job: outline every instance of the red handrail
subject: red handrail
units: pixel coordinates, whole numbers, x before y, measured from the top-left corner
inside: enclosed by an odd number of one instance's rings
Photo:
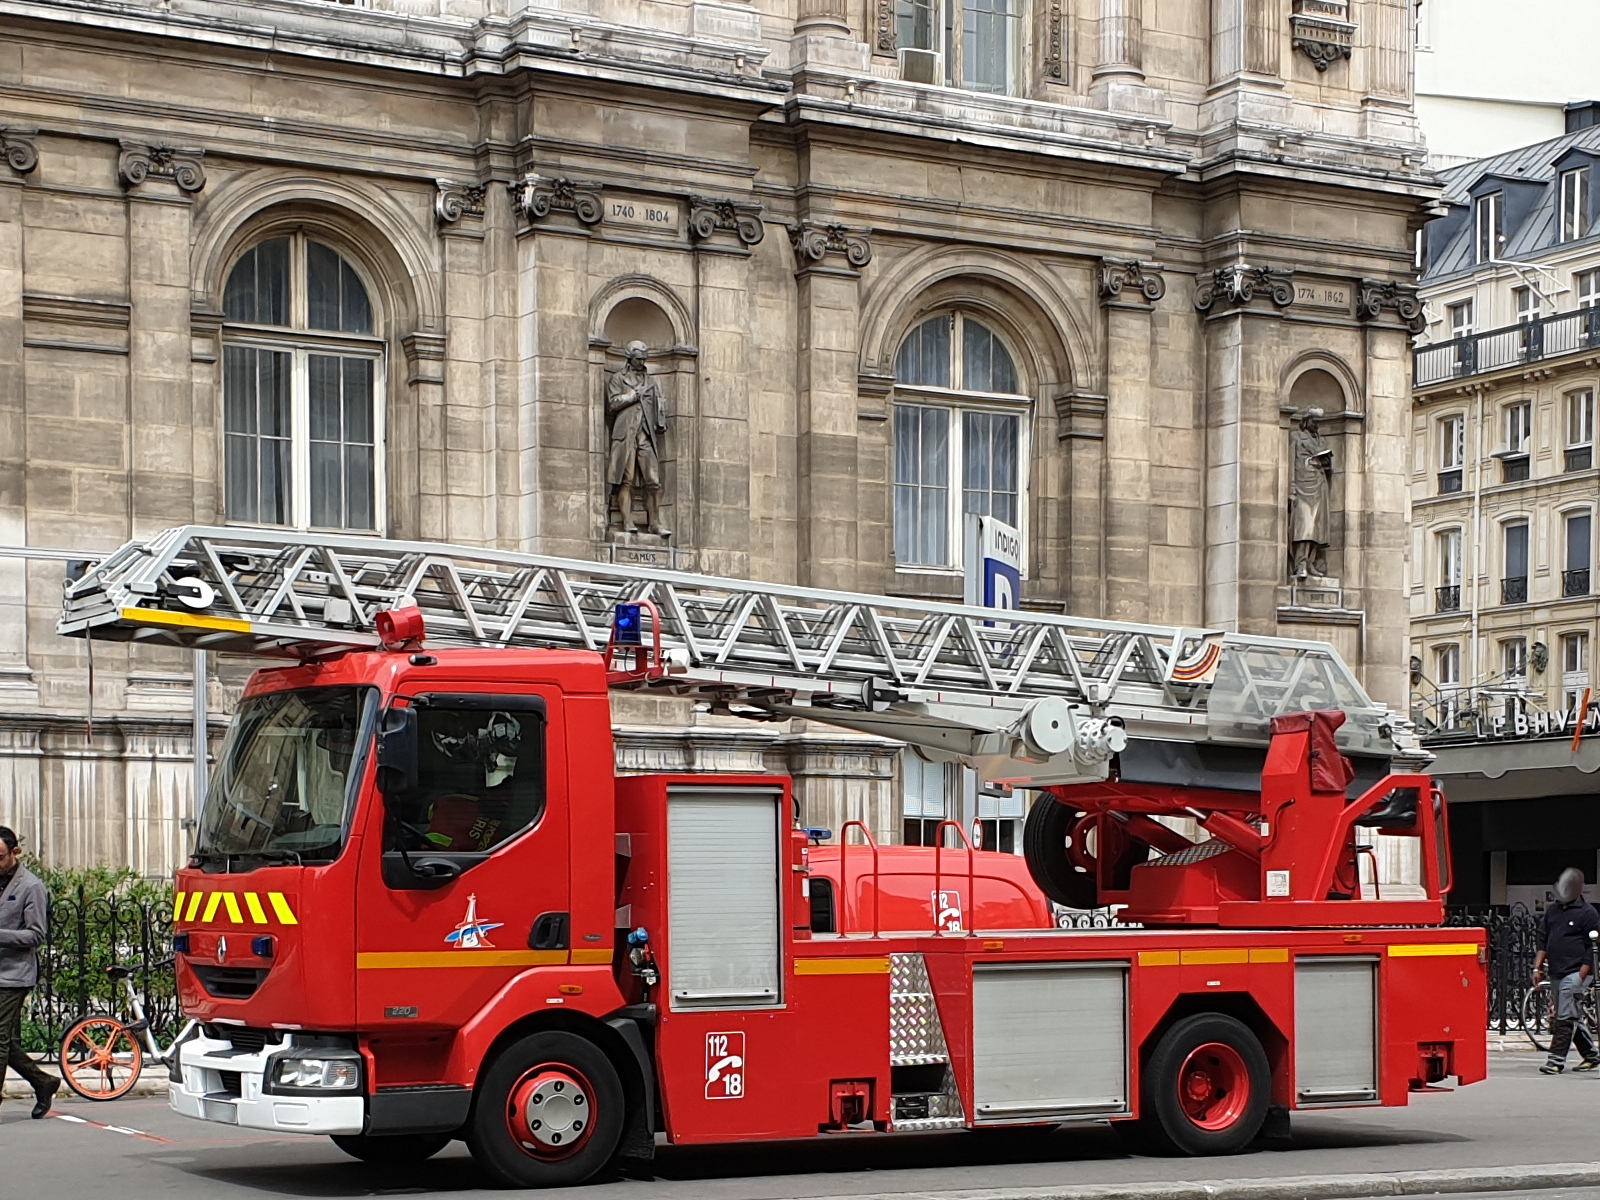
[[[841,888],[845,894],[846,906],[841,906],[841,918],[845,917],[854,903],[847,869],[848,833],[853,828],[859,829],[872,853],[873,907],[873,937],[879,937],[880,910],[879,901],[880,888],[878,846],[868,826],[860,820],[849,820],[840,829],[840,866]],[[843,921],[847,931],[851,923]]]
[[[942,890],[942,873],[943,831],[947,827],[955,830],[967,852],[968,872],[968,905],[976,923],[977,905],[975,891],[975,856],[972,845],[959,822],[947,819],[939,823],[935,830],[935,885],[932,908],[935,933],[941,931],[939,898]],[[967,921],[964,913],[961,919],[962,927],[953,932],[961,933],[971,932],[965,928]]]

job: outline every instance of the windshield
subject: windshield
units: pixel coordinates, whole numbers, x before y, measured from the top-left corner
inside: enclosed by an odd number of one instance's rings
[[[227,734],[206,796],[196,854],[198,858],[249,855],[296,861],[332,861],[342,849],[362,757],[358,751],[369,743],[377,709],[377,691],[359,687],[325,687],[281,692],[244,699]]]

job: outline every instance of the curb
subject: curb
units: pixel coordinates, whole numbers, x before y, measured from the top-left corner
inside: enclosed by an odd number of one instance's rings
[[[1541,1190],[1600,1185],[1600,1161],[1504,1167],[1442,1169],[1387,1173],[1322,1175],[1248,1179],[1086,1185],[1071,1187],[889,1193],[852,1198],[856,1200],[1344,1200],[1380,1196],[1405,1196]]]
[[[168,1087],[168,1073],[165,1067],[146,1063],[137,1082],[124,1098],[158,1096],[166,1096]],[[31,1086],[11,1072],[7,1072],[2,1095],[5,1100],[32,1100],[33,1094]],[[56,1102],[89,1103],[83,1101],[68,1089],[64,1088],[56,1096]],[[46,1073],[59,1078],[59,1070],[54,1064],[39,1064]]]

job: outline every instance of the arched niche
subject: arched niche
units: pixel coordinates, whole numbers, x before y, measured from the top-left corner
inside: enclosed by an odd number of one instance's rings
[[[1346,564],[1345,547],[1361,544],[1361,533],[1352,509],[1352,499],[1360,496],[1360,477],[1363,471],[1362,435],[1364,414],[1358,383],[1347,365],[1335,357],[1319,350],[1299,356],[1283,371],[1279,405],[1284,449],[1282,483],[1281,543],[1286,577],[1293,577],[1291,537],[1294,466],[1292,450],[1295,425],[1307,410],[1318,411],[1318,431],[1328,442],[1333,454],[1333,471],[1329,491],[1330,520],[1327,577],[1343,584]],[[1298,598],[1313,604],[1332,604],[1331,593],[1311,592]]]

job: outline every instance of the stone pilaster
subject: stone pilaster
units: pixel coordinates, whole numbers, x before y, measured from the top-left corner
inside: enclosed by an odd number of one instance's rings
[[[1372,697],[1404,712],[1409,688],[1406,672],[1409,606],[1403,589],[1394,585],[1397,578],[1404,578],[1407,530],[1408,450],[1411,418],[1410,393],[1411,354],[1409,333],[1402,328],[1369,326],[1366,332],[1366,421],[1359,440],[1365,493],[1358,506],[1347,490],[1346,510],[1360,520],[1359,560],[1347,552],[1344,572],[1359,582],[1366,621],[1361,667],[1363,681]],[[1357,439],[1345,438],[1347,448],[1357,443]]]
[[[793,791],[803,826],[831,830],[837,843],[845,823],[855,819],[866,823],[879,843],[899,843],[902,839],[898,823],[899,807],[895,802],[895,761],[901,747],[896,743],[871,737],[843,735],[807,724],[804,733],[780,740],[779,749],[785,752],[785,766],[793,781]]]
[[[23,344],[24,241],[23,184],[37,169],[38,155],[30,132],[0,129],[0,546],[27,544],[26,491],[25,366]],[[0,707],[33,707],[39,702],[27,656],[27,564],[24,560],[0,558]]]
[[[484,252],[485,186],[439,180],[435,206],[443,252],[445,312],[442,412],[442,463],[447,483],[442,502],[442,523],[447,541],[494,544],[498,541],[494,395],[487,363],[486,291],[490,284]]]
[[[1107,260],[1102,263],[1100,289],[1106,317],[1106,378],[1108,391],[1105,414],[1105,504],[1104,615],[1112,619],[1143,620],[1149,618],[1151,542],[1151,366],[1152,304],[1164,295],[1165,283],[1158,269],[1136,262]]]
[[[142,536],[197,519],[194,490],[195,458],[192,431],[210,420],[197,421],[191,387],[189,251],[193,199],[206,185],[200,151],[124,143],[117,167],[127,194],[130,326],[129,347],[131,535]]]
[[[1277,77],[1281,70],[1281,7],[1277,0],[1211,0],[1212,84],[1221,83],[1244,74],[1260,77]]]
[[[1143,0],[1100,0],[1100,14],[1098,20],[1098,39],[1099,59],[1092,75],[1096,81],[1113,78],[1142,82],[1145,77],[1142,67],[1143,33],[1141,10]]]
[[[796,264],[799,315],[797,456],[799,532],[797,550],[798,581],[811,586],[848,589],[855,587],[858,564],[857,529],[857,398],[859,295],[860,270],[871,261],[871,247],[865,235],[840,225],[807,220],[790,229]]]

